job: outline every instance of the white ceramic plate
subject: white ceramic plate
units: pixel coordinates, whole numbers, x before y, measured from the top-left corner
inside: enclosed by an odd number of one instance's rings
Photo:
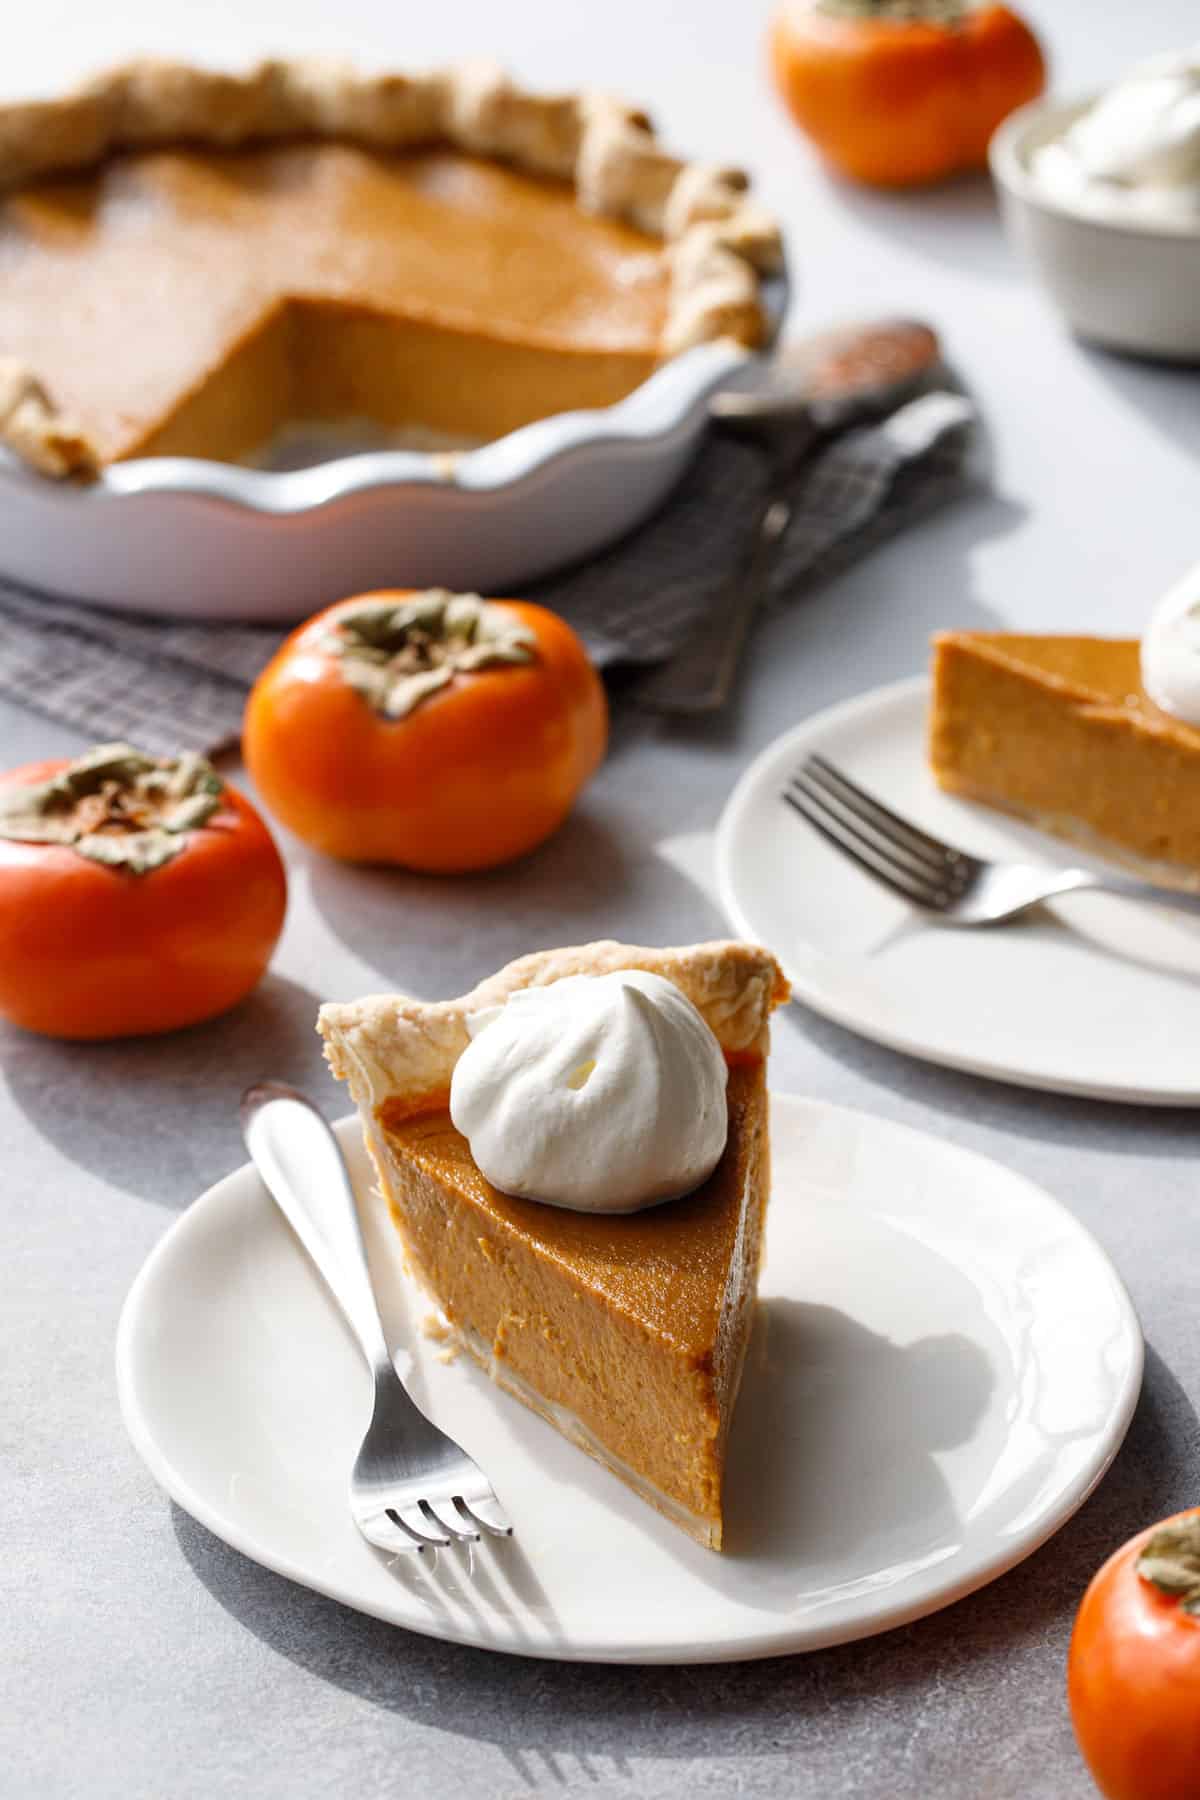
[[[134,1442],[160,1484],[206,1527],[252,1558],[348,1605],[423,1633],[503,1651],[574,1660],[685,1662],[747,1658],[822,1646],[874,1633],[948,1604],[1020,1561],[1067,1519],[1103,1474],[1123,1438],[1140,1386],[1143,1344],[1127,1294],[1102,1252],[1065,1208],[994,1163],[906,1129],[812,1101],[773,1099],[774,1183],[760,1316],[736,1419],[727,1485],[727,1552],[720,1557],[693,1544],[464,1360],[444,1365],[418,1327],[427,1307],[402,1278],[383,1206],[373,1197],[354,1122],[338,1127],[358,1188],[386,1331],[419,1398],[486,1468],[515,1524],[515,1539],[475,1552],[445,1551],[434,1569],[376,1555],[357,1534],[346,1511],[345,1480],[369,1410],[369,1378],[340,1315],[251,1168],[220,1181],[177,1221],[141,1271],[122,1313],[116,1361],[123,1412]]]
[[[782,961],[798,999],[861,1035],[923,1059],[1018,1084],[1106,1099],[1161,1105],[1200,1103],[1200,916],[1104,896],[1079,895],[1005,927],[966,931],[938,925],[894,897],[830,847],[780,799],[788,774],[817,749],[899,812],[977,855],[1102,868],[1101,862],[1003,815],[940,792],[927,771],[925,753],[928,683],[921,678],[886,687],[814,716],[771,744],[747,770],[728,801],[717,832],[716,857],[720,901],[740,935],[768,945]]]

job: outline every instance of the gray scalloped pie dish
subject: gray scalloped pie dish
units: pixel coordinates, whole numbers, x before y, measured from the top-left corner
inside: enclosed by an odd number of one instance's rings
[[[374,588],[436,585],[499,594],[609,544],[650,514],[677,483],[700,444],[713,391],[749,377],[761,356],[725,340],[687,350],[663,366],[623,401],[607,408],[553,415],[476,449],[450,454],[385,449],[338,456],[302,468],[274,471],[193,458],[146,458],[115,464],[87,487],[51,481],[4,457],[0,464],[0,571],[8,578],[49,592],[123,610],[195,618],[292,622],[345,595]],[[764,285],[773,341],[786,309],[787,283],[782,275]]]

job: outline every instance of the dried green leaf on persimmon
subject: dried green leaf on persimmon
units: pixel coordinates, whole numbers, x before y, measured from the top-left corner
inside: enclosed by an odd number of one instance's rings
[[[447,686],[456,675],[489,667],[529,665],[536,659],[536,636],[504,608],[474,595],[434,589],[396,600],[371,599],[337,614],[324,640],[324,647],[338,659],[346,680],[380,716],[394,721],[408,716],[430,696]]]
[[[61,845],[94,862],[136,875],[146,874],[172,860],[185,848],[189,833],[206,825],[221,806],[222,782],[206,759],[191,752],[176,758],[155,758],[123,742],[94,747],[43,781],[0,788],[0,839]]]

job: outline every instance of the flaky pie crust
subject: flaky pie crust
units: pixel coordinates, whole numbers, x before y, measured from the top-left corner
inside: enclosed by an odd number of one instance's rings
[[[446,1093],[458,1059],[470,1041],[466,1020],[472,1014],[503,1003],[517,990],[548,985],[567,976],[601,974],[624,969],[646,970],[672,980],[699,1010],[726,1053],[765,1052],[770,1012],[789,997],[788,985],[774,957],[765,950],[739,942],[720,941],[679,948],[645,948],[603,940],[588,945],[536,952],[509,964],[460,999],[428,1003],[396,995],[373,995],[350,1003],[328,1003],[320,1008],[317,1027],[324,1040],[325,1054],[334,1075],[349,1082],[355,1101],[369,1113],[389,1098],[414,1100]]]

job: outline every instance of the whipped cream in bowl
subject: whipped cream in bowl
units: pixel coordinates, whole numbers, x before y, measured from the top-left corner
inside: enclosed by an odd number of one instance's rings
[[[1152,702],[1171,715],[1200,729],[1200,564],[1196,565],[1167,591],[1155,609],[1141,644],[1141,669],[1143,685]]]
[[[727,1066],[720,1045],[704,1018],[674,983],[644,971],[623,970],[603,975],[578,975],[513,993],[504,1005],[478,1013],[467,1022],[472,1040],[455,1065],[450,1094],[451,1121],[469,1142],[473,1159],[493,1186],[517,1196],[579,1211],[625,1214],[688,1194],[710,1177],[724,1151],[728,1127],[726,1096]]]
[[[1006,227],[1076,334],[1108,348],[1188,363],[1200,362],[1200,45],[1153,59],[1099,95],[1071,102],[1053,98],[1037,100],[1013,112],[992,136],[988,153]]]
[[[1034,179],[1052,199],[1095,216],[1200,230],[1200,44],[1146,61],[1073,115],[1065,127],[1029,152],[1029,168]]]

